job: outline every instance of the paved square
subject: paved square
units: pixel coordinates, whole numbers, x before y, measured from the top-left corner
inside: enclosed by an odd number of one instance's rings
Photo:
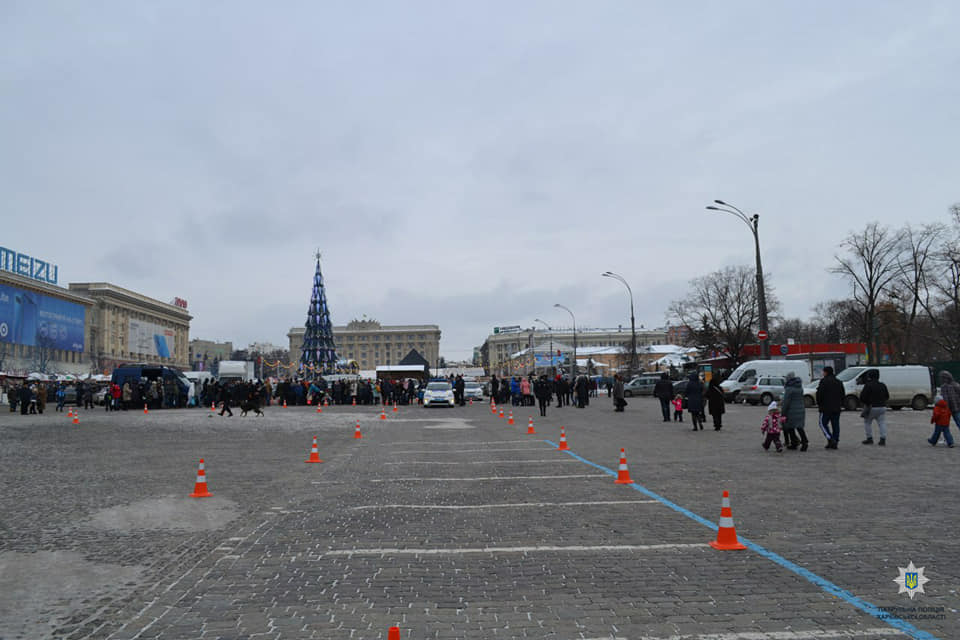
[[[267,417],[221,418],[203,410],[83,414],[75,427],[62,413],[31,417],[0,413],[0,638],[385,638],[388,626],[398,625],[404,638],[692,638],[724,640],[827,638],[960,638],[960,544],[955,533],[960,514],[956,493],[958,450],[928,446],[929,412],[891,411],[888,447],[861,446],[862,428],[856,413],[843,414],[839,451],[824,451],[813,409],[808,412],[809,451],[765,452],[760,447],[761,408],[728,405],[724,430],[691,432],[689,423],[661,423],[655,401],[636,397],[622,415],[602,396],[585,409],[550,409],[547,419],[526,408],[515,409],[515,426],[480,405],[449,410],[405,407],[383,422],[371,407],[267,409]],[[722,491],[729,489],[737,532],[750,548],[741,552],[712,550]],[[909,562],[925,569],[925,592],[911,600],[894,581]],[[213,498],[188,499],[202,457]],[[620,447],[625,447],[634,485],[614,485]],[[324,464],[305,464],[315,434]],[[560,427],[565,426],[570,452],[556,451]],[[528,416],[534,415],[536,435],[526,435]],[[363,438],[352,437],[359,419]]]

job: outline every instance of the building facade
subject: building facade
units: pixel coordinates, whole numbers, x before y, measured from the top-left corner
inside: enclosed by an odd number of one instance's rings
[[[190,369],[196,371],[210,371],[214,363],[223,360],[230,360],[234,350],[232,341],[220,342],[198,339],[194,339],[189,342],[188,348],[189,354]]]
[[[441,331],[438,325],[381,325],[377,320],[352,320],[346,326],[333,326],[333,333],[338,358],[342,360],[352,360],[357,362],[361,370],[374,370],[378,366],[396,365],[413,349],[417,350],[435,368],[439,358],[439,346]],[[291,358],[301,352],[305,330],[303,327],[290,328],[288,335]]]
[[[186,309],[184,300],[180,305],[163,302],[109,283],[69,283],[69,291],[83,295],[93,300],[90,359],[95,371],[108,373],[120,363],[139,362],[163,364],[189,370],[189,324],[192,317]]]
[[[45,372],[69,374],[85,374],[91,371],[90,349],[95,333],[93,326],[94,300],[84,294],[68,290],[40,279],[0,270],[0,371],[19,376],[34,372]]]
[[[188,367],[188,343],[190,315],[184,307],[162,302],[109,283],[72,283],[65,288],[43,280],[0,269],[0,369],[12,375],[25,375],[32,372],[84,376],[93,373],[110,373],[115,366],[124,362],[153,362],[184,368]]]
[[[515,367],[511,361],[513,355],[532,346],[552,341],[569,345],[577,344],[578,359],[583,359],[580,348],[601,348],[626,346],[628,352],[631,339],[631,331],[629,327],[605,328],[577,328],[575,341],[573,328],[560,328],[549,331],[543,328],[533,328],[507,327],[497,329],[487,337],[480,349],[481,364],[488,375],[510,375]],[[662,343],[666,340],[666,329],[637,329],[636,336],[638,352],[645,346]]]

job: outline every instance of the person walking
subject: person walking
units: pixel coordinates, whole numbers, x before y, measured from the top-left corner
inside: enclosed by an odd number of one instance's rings
[[[784,431],[784,439],[787,450],[796,450],[799,446],[801,451],[806,451],[808,447],[808,441],[805,431],[805,409],[803,395],[802,380],[793,372],[789,372],[785,380],[781,412],[785,419]]]
[[[725,406],[724,393],[717,377],[711,377],[706,393],[707,407],[713,421],[714,430],[719,431],[722,427],[722,418],[725,411]]]
[[[768,451],[771,444],[774,444],[777,452],[782,454],[782,447],[780,439],[780,435],[784,421],[784,417],[779,411],[776,401],[772,401],[768,407],[768,411],[761,424],[761,430],[765,437],[762,447]]]
[[[61,383],[58,387],[56,393],[56,411],[61,412],[64,406],[66,397],[64,385]]]
[[[458,374],[455,379],[453,387],[454,389],[455,403],[461,406],[465,406],[465,382],[462,376]]]
[[[653,395],[659,400],[664,422],[671,422],[670,409],[670,403],[674,396],[672,384],[667,373],[662,373],[654,388]]]
[[[954,448],[954,442],[951,434],[949,428],[952,416],[949,410],[948,402],[941,397],[936,403],[934,407],[931,422],[935,426],[934,431],[928,441],[932,446],[936,446],[942,433],[948,448]]]
[[[824,366],[823,371],[823,376],[817,388],[816,397],[819,413],[819,425],[824,435],[828,440],[825,449],[838,449],[840,427],[839,422],[845,391],[842,383],[835,378],[833,366]]]
[[[956,382],[951,373],[944,371],[940,371],[940,377],[941,385],[940,390],[940,394],[947,404],[948,409],[959,429],[960,427],[960,383]]]
[[[36,396],[37,406],[38,413],[42,415],[45,409],[47,400],[47,384],[42,382],[38,383]]]
[[[218,415],[223,416],[225,412],[231,417],[233,416],[230,406],[232,398],[232,391],[229,382],[221,387],[220,392],[220,400],[222,403],[222,409]]]
[[[875,369],[870,369],[865,373],[866,381],[860,395],[860,400],[863,404],[864,408],[861,414],[864,419],[864,428],[866,437],[861,444],[868,445],[873,444],[872,422],[877,421],[879,436],[878,446],[886,446],[887,427],[885,419],[886,403],[889,398],[889,393],[885,384],[879,380],[879,371]]]
[[[687,385],[685,391],[685,395],[687,402],[687,408],[690,414],[694,431],[703,430],[703,422],[705,417],[703,412],[704,408],[703,387],[696,372],[689,374]]]
[[[535,382],[534,387],[534,393],[539,403],[540,415],[542,417],[546,417],[546,409],[550,402],[552,394],[552,385],[545,374],[539,377]]]
[[[619,374],[615,374],[613,379],[612,392],[613,403],[615,408],[615,412],[624,412],[624,408],[627,404],[624,397],[624,384],[622,379]]]

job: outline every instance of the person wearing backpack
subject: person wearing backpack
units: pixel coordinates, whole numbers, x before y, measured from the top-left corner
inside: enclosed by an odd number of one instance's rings
[[[889,398],[889,393],[885,384],[879,381],[879,370],[871,369],[865,373],[866,381],[860,395],[860,400],[864,407],[861,414],[864,419],[864,426],[866,437],[862,444],[867,445],[873,444],[872,422],[876,420],[879,432],[878,446],[885,446],[886,442],[887,430],[885,419],[886,403]]]

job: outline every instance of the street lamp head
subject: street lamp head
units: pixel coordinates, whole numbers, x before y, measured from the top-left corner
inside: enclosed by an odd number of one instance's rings
[[[725,206],[730,206],[728,205],[724,201],[717,199],[716,199],[713,201],[717,204],[719,204]]]
[[[705,207],[707,210],[712,210],[719,211],[721,210],[717,207],[710,205],[709,205]]]

